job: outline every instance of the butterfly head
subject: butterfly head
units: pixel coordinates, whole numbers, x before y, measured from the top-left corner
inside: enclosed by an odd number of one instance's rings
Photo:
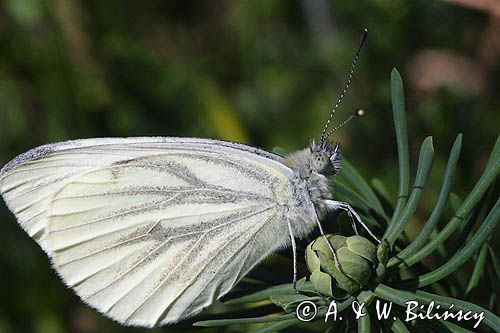
[[[340,145],[337,143],[333,143],[327,140],[334,132],[342,127],[356,117],[362,116],[365,112],[361,109],[359,109],[353,114],[352,114],[346,119],[328,131],[332,119],[338,107],[341,103],[351,83],[354,73],[360,52],[363,46],[367,36],[367,30],[363,29],[360,41],[353,60],[346,84],[337,102],[331,111],[323,130],[319,144],[312,140],[310,141],[311,167],[317,172],[326,176],[331,176],[340,171],[341,165],[341,160]]]
[[[317,172],[326,176],[332,176],[339,172],[341,167],[341,154],[340,147],[339,143],[334,143],[327,141],[316,143],[315,140],[311,140],[309,148],[311,155],[311,167]]]
[[[353,118],[363,116],[365,112],[361,109],[359,109],[354,113],[352,114],[346,119],[325,134],[327,127],[324,130],[319,143],[316,143],[313,139],[310,143],[311,165],[316,171],[326,176],[331,176],[340,171],[341,165],[341,155],[339,143],[333,143],[327,140],[334,132],[346,124],[350,122]],[[328,127],[329,122],[327,122]]]

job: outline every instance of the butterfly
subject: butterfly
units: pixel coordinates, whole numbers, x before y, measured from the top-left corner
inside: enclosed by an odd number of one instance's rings
[[[125,325],[153,327],[173,323],[194,315],[225,294],[257,264],[267,256],[284,247],[292,246],[294,257],[294,286],[296,281],[296,238],[303,238],[317,227],[324,236],[320,221],[328,211],[344,210],[355,223],[359,223],[376,239],[349,204],[332,199],[329,177],[339,172],[341,165],[340,145],[327,140],[333,132],[362,112],[357,113],[327,132],[335,107],[328,120],[319,142],[311,141],[309,147],[285,157],[243,144],[210,139],[167,137],[107,138],[74,140],[41,146],[18,156],[0,170],[0,190],[3,198],[23,229],[36,241],[49,257],[53,267],[65,283],[86,303],[105,315]],[[339,99],[338,105],[349,85],[362,44],[361,42],[353,62],[347,85]]]

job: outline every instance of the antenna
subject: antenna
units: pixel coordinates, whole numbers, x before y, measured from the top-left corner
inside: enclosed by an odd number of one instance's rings
[[[352,114],[347,118],[332,129],[331,129],[325,137],[325,140],[335,131],[342,127],[348,123],[353,119],[356,117],[360,117],[364,115],[364,110],[360,109],[359,109],[354,113]]]
[[[330,124],[334,114],[344,97],[350,86],[357,63],[360,52],[362,48],[367,37],[368,32],[366,28],[363,29],[359,44],[354,57],[353,60],[348,77],[347,82],[337,102],[332,110],[326,123],[323,131],[321,136],[320,143],[322,143],[337,129],[341,127],[346,123],[352,119],[356,115],[351,115],[350,117],[330,131],[328,135],[324,136]]]

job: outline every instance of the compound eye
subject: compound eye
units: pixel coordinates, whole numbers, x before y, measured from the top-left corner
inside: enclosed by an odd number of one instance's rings
[[[312,157],[313,159],[313,163],[317,171],[318,170],[320,172],[322,171],[327,167],[328,163],[328,159],[322,154],[318,153],[314,153]]]

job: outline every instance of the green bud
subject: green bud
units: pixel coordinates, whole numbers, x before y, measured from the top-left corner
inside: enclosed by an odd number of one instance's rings
[[[382,242],[377,248],[377,256],[378,260],[381,264],[385,266],[387,264],[388,258],[388,248],[386,244]]]
[[[306,249],[306,262],[311,274],[310,279],[317,291],[325,295],[331,296],[337,294],[339,288],[351,294],[353,294],[360,290],[370,279],[374,265],[377,263],[377,250],[374,244],[364,237],[358,236],[347,237],[340,235],[326,235],[335,251],[339,260],[342,272],[338,268],[331,252],[323,237],[319,237],[308,245]]]
[[[330,296],[333,296],[332,284],[332,280],[331,276],[325,273],[324,273],[318,269],[317,269],[312,272],[310,279],[314,286],[316,290],[317,291],[322,294]]]

